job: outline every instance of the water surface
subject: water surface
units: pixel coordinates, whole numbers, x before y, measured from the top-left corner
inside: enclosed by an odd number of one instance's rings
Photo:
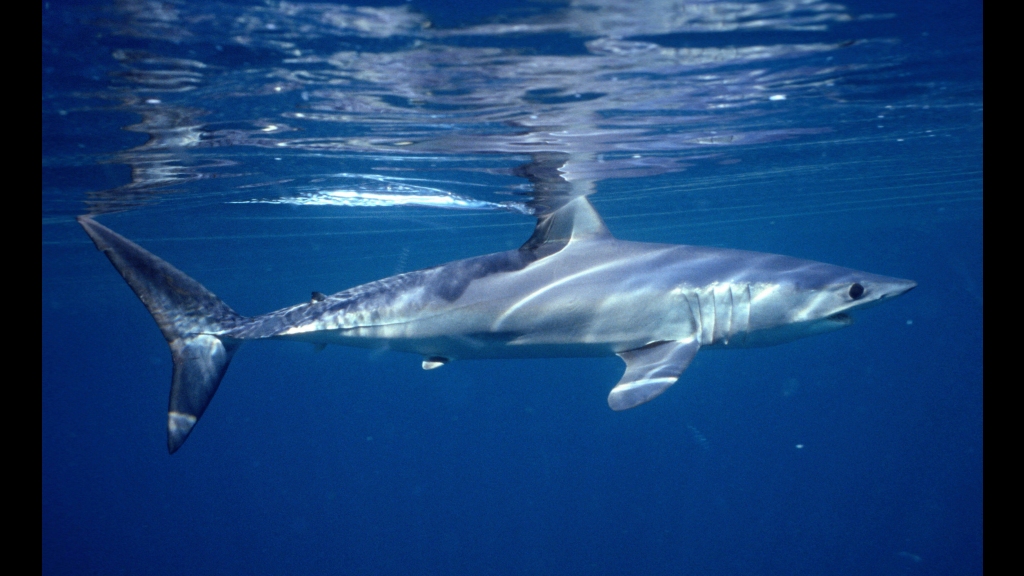
[[[968,574],[981,572],[982,53],[980,3],[800,2],[615,1],[467,3],[150,2],[44,2],[42,17],[43,567],[45,573],[421,573]],[[244,347],[187,446],[170,458],[164,450],[170,355],[150,316],[74,222],[86,212],[197,278],[242,314],[260,313],[403,271],[519,246],[532,231],[538,196],[589,193],[615,236],[632,240],[709,245],[781,253],[918,281],[915,292],[865,313],[849,329],[773,348],[703,353],[665,395],[635,410],[614,414],[604,400],[623,370],[619,358],[459,362],[425,373],[413,355],[273,342]]]

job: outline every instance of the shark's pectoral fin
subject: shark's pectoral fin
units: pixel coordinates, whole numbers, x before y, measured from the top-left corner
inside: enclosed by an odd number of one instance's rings
[[[626,363],[626,370],[620,381],[609,393],[608,404],[614,410],[619,411],[629,409],[646,402],[659,395],[675,382],[691,362],[700,346],[696,338],[683,341],[661,341],[652,343],[638,349],[622,352],[618,354]]]

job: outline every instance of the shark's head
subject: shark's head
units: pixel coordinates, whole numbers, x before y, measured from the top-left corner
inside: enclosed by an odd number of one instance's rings
[[[797,261],[798,265],[779,274],[772,280],[751,284],[750,319],[747,345],[769,345],[847,327],[853,322],[851,312],[869,307],[907,292],[916,286],[915,281],[882,276],[816,262]]]

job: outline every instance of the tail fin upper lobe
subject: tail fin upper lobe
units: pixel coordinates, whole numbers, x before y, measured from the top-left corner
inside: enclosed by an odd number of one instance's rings
[[[217,335],[244,319],[199,283],[141,247],[86,216],[77,219],[97,248],[105,254],[153,316],[170,346],[174,365],[168,412],[168,449],[172,454],[182,445],[214,395],[234,353],[241,344],[239,340]]]

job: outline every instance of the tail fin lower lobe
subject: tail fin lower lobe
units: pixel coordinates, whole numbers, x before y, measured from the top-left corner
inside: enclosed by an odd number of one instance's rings
[[[168,412],[168,450],[172,454],[183,444],[215,393],[241,341],[217,335],[245,320],[199,283],[141,247],[85,215],[77,219],[100,251],[104,253],[153,316],[170,347],[174,366]]]

